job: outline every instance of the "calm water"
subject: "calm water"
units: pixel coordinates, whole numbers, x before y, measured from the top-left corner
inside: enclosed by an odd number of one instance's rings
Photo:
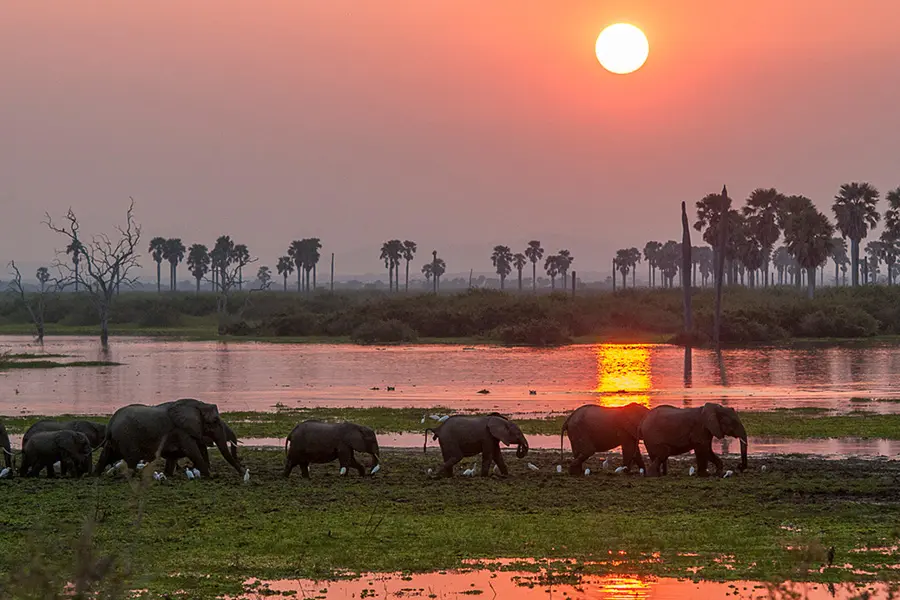
[[[562,582],[550,585],[536,573],[523,572],[474,570],[458,572],[454,571],[408,576],[396,574],[371,574],[358,579],[332,582],[319,582],[306,580],[264,582],[267,593],[252,592],[240,597],[244,600],[261,600],[272,597],[271,592],[294,592],[298,598],[371,598],[375,599],[402,598],[514,598],[518,600],[565,598],[572,600],[679,600],[687,599],[706,600],[727,598],[756,599],[788,599],[825,600],[858,598],[861,593],[868,591],[872,600],[889,598],[889,591],[884,584],[837,584],[831,587],[826,584],[787,584],[774,588],[759,582],[698,582],[668,578],[641,578],[618,575],[585,576],[576,584]]]
[[[900,347],[792,349],[741,349],[723,351],[721,364],[712,351],[693,350],[690,374],[685,373],[685,350],[667,345],[583,345],[554,349],[443,346],[361,347],[352,345],[183,342],[136,338],[114,338],[109,354],[103,354],[96,339],[81,337],[52,337],[44,344],[44,351],[90,360],[103,359],[126,363],[119,367],[8,371],[0,374],[0,414],[109,413],[127,403],[156,403],[180,397],[198,397],[218,404],[222,410],[270,410],[280,403],[287,406],[443,406],[501,410],[512,414],[568,411],[590,400],[613,404],[635,401],[647,404],[698,404],[712,399],[739,408],[768,409],[779,407],[818,406],[849,411],[851,396],[900,399],[894,373],[900,372]],[[37,351],[28,337],[0,337],[0,351]],[[874,402],[855,406],[881,412],[900,412],[900,402]]]

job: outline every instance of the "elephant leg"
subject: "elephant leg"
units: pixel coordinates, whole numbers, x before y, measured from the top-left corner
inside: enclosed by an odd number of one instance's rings
[[[583,473],[583,463],[593,455],[593,452],[589,453],[585,452],[577,452],[574,457],[568,468],[569,475],[579,475]]]
[[[66,459],[64,459],[60,461],[60,476],[64,478],[65,478],[69,470],[67,463],[70,462]],[[74,465],[73,463],[73,470],[74,473]]]
[[[306,479],[310,479],[309,462],[300,462],[299,466],[301,470],[301,476]]]
[[[500,471],[501,475],[506,476],[508,475],[508,469],[502,456],[502,453],[500,449],[499,444],[496,444],[494,448],[493,457],[494,462],[496,463]]]
[[[209,464],[204,460],[198,444],[194,439],[184,436],[182,443],[182,449],[187,457],[200,472],[203,477],[207,477],[210,475]]]
[[[708,476],[707,469],[708,462],[709,458],[708,454],[703,450],[699,449],[695,449],[695,455],[697,463],[697,476],[704,477]]]
[[[350,467],[355,468],[358,472],[360,476],[365,476],[365,467],[356,460],[353,450],[351,448],[349,458],[349,463]]]
[[[716,475],[721,476],[723,472],[724,465],[719,456],[717,456],[711,449],[709,452],[709,458],[711,462],[712,462],[716,469]]]
[[[653,477],[657,477],[663,475],[663,470],[667,457],[660,455],[651,456],[652,461],[649,469],[646,473],[647,476]]]
[[[641,454],[639,445],[636,440],[634,441],[629,441],[622,444],[623,456],[626,467],[630,467],[633,462],[639,469],[643,469],[646,474],[646,467]]]
[[[442,445],[441,449],[444,462],[439,471],[439,475],[446,477],[452,477],[454,468],[463,458],[462,452],[457,448],[452,448],[448,445],[446,448]]]
[[[489,476],[491,467],[494,457],[494,453],[499,451],[499,442],[495,440],[487,441],[483,444],[482,453],[481,476],[485,477]]]
[[[100,476],[108,465],[112,463],[113,454],[108,442],[102,449],[98,458],[94,471],[94,476]]]
[[[55,471],[52,459],[49,459],[44,465],[46,469],[48,479],[49,478],[55,478]],[[41,470],[39,468],[38,472]]]
[[[283,472],[283,477],[288,478],[293,470],[294,464],[290,458],[286,458],[284,467]]]
[[[167,458],[165,463],[164,470],[164,474],[168,477],[172,477],[178,465],[177,459],[171,458]]]

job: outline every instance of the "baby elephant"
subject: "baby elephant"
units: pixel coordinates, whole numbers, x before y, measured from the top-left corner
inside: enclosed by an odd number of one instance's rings
[[[105,436],[105,432],[106,428],[105,424],[86,420],[75,420],[66,422],[50,420],[42,420],[33,424],[26,432],[23,437],[22,443],[23,447],[34,433],[54,431],[67,430],[79,432],[83,434],[87,437],[93,448],[95,448],[101,444]]]
[[[465,457],[482,454],[481,475],[488,476],[491,463],[495,462],[502,475],[508,475],[508,470],[500,451],[500,442],[509,445],[518,444],[516,456],[523,459],[527,454],[529,448],[526,438],[517,425],[498,413],[492,413],[484,416],[465,416],[461,415],[451,416],[434,429],[426,429],[426,448],[427,446],[427,433],[433,430],[434,438],[439,441],[444,462],[439,472],[443,476],[452,476],[453,468]]]
[[[48,477],[55,477],[53,465],[59,461],[61,465],[61,473],[64,477],[70,470],[77,476],[91,472],[92,462],[92,448],[88,437],[81,433],[69,430],[33,433],[23,447],[20,474],[24,476],[37,476],[42,469],[46,469]]]
[[[348,422],[330,423],[314,420],[308,420],[296,425],[287,438],[285,444],[286,461],[283,475],[288,478],[294,466],[300,465],[302,477],[309,478],[309,463],[322,464],[338,459],[343,473],[346,469],[355,468],[361,477],[365,475],[365,468],[354,457],[354,451],[370,454],[373,458],[372,473],[376,472],[379,464],[379,448],[375,432],[371,428]]]

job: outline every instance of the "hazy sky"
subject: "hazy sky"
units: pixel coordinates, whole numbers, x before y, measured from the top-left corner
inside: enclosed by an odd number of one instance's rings
[[[541,239],[548,250],[571,249],[577,270],[605,270],[615,249],[679,236],[679,202],[692,202],[727,183],[732,196],[742,201],[753,187],[769,186],[810,196],[830,214],[831,198],[842,181],[869,180],[884,192],[900,185],[900,35],[900,2],[884,0],[623,1],[597,0],[155,0],[148,2],[26,0],[0,3],[0,261],[49,261],[62,243],[40,225],[44,210],[60,216],[70,204],[84,221],[83,231],[101,231],[122,218],[129,195],[134,197],[147,242],[154,234],[209,244],[226,232],[272,268],[292,238],[321,236],[325,254],[336,252],[338,273],[379,272],[379,243],[393,237],[418,241],[423,257],[436,247],[454,272],[490,270],[489,251],[498,242],[520,249],[531,238]],[[605,72],[594,57],[594,41],[604,25],[628,21],[644,29],[652,47],[646,65],[634,75],[618,76]]]

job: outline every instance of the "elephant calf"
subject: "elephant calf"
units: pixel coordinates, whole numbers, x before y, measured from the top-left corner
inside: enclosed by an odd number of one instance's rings
[[[373,458],[373,470],[379,463],[379,448],[375,432],[371,428],[348,422],[330,423],[314,420],[307,420],[295,426],[286,439],[284,477],[288,477],[294,467],[299,465],[302,477],[309,478],[309,465],[326,463],[338,459],[342,469],[355,468],[361,477],[365,475],[365,468],[354,458],[354,452],[369,453]]]
[[[164,474],[171,477],[178,465],[177,460],[187,457],[187,453],[185,449],[175,441],[171,441],[163,449],[159,455],[165,460]],[[229,449],[229,453],[235,463],[240,464],[237,448],[238,441],[234,432],[223,420],[221,423],[225,439],[228,443]],[[208,448],[216,447],[216,440],[209,435],[205,434],[201,439],[201,443],[199,446],[200,453],[207,464],[210,464]]]
[[[622,446],[623,466],[628,467],[635,463],[640,470],[645,467],[639,448],[639,426],[644,417],[649,413],[649,409],[637,403],[631,403],[620,407],[604,407],[592,404],[581,406],[568,417],[562,427],[560,439],[560,452],[562,461],[563,445],[563,434],[568,434],[574,457],[573,461],[569,466],[569,474],[581,474],[583,470],[583,463],[596,452],[604,452]]]
[[[42,469],[46,469],[48,478],[56,477],[53,466],[58,461],[61,465],[61,473],[64,477],[70,470],[77,476],[91,472],[92,462],[92,449],[89,439],[84,434],[69,430],[54,431],[34,433],[23,446],[20,474],[24,476],[37,476]]]
[[[500,449],[500,441],[507,445],[517,444],[517,458],[525,458],[529,448],[526,438],[517,425],[498,413],[492,413],[487,415],[479,416],[458,415],[452,416],[435,428],[426,429],[426,449],[428,432],[433,431],[433,439],[439,440],[444,463],[439,472],[443,476],[452,476],[454,467],[465,457],[482,454],[481,475],[488,477],[491,463],[495,462],[502,475],[507,475],[508,471]]]
[[[24,446],[34,433],[65,430],[75,431],[83,434],[87,437],[93,448],[97,447],[102,443],[105,436],[106,426],[102,423],[84,420],[76,420],[64,422],[49,420],[42,420],[33,424],[26,432],[23,437],[22,444]]]

